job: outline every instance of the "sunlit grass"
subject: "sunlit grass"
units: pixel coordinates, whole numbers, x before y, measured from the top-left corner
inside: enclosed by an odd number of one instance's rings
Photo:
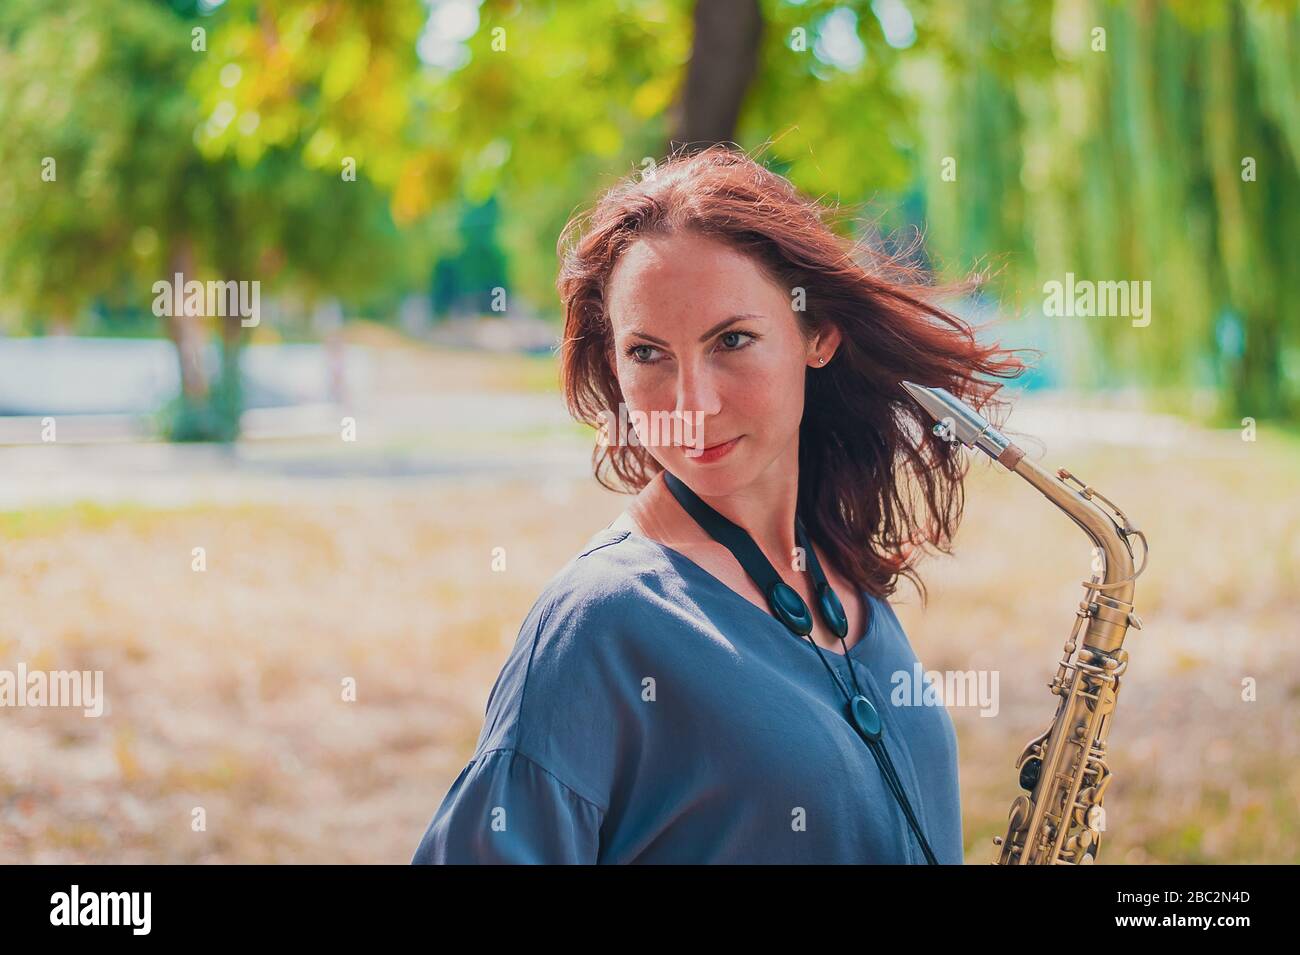
[[[181,508],[86,504],[0,513],[0,668],[103,669],[107,706],[99,720],[55,709],[6,711],[0,759],[0,858],[4,861],[405,861],[477,739],[489,690],[525,615],[546,580],[625,504],[590,481],[571,484],[526,481],[352,488],[323,504],[318,497],[272,506],[199,505]],[[1297,632],[1300,519],[1294,492],[1294,446],[1258,441],[1222,449],[1050,451],[1044,464],[1067,466],[1123,506],[1151,537],[1153,558],[1136,591],[1144,629],[1129,634],[1130,661],[1110,738],[1111,786],[1102,862],[1300,861],[1300,727],[1295,719],[1300,677]],[[949,708],[958,729],[967,862],[987,862],[1017,788],[1013,763],[1025,741],[1047,726],[1056,704],[1047,691],[1090,563],[1090,545],[1068,519],[1017,477],[979,465],[972,476],[957,554],[925,565],[932,598],[924,611],[905,585],[893,601],[926,668],[999,670],[1000,714],[987,719],[972,708]],[[342,700],[343,680],[356,680],[357,702]],[[505,548],[506,571],[491,569],[495,547]],[[193,570],[193,548],[204,547],[206,571]],[[1256,681],[1256,702],[1241,699],[1246,678]],[[201,808],[207,829],[191,826]]]

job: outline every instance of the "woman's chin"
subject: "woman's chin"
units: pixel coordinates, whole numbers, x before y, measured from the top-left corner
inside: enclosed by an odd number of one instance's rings
[[[745,485],[741,474],[743,462],[734,452],[717,461],[709,462],[701,462],[698,457],[682,453],[682,449],[676,449],[675,462],[670,468],[675,475],[689,482],[690,486],[698,493],[709,496],[724,496],[734,492]]]

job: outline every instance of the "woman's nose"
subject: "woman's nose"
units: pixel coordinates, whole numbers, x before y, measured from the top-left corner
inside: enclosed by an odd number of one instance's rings
[[[677,378],[676,411],[679,415],[696,415],[707,417],[717,414],[720,410],[720,396],[715,377],[705,363],[689,364],[681,362]]]

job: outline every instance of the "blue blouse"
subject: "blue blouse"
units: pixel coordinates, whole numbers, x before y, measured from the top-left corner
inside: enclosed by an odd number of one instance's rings
[[[549,581],[528,614],[487,700],[485,720],[473,757],[454,780],[414,854],[414,863],[925,863],[924,855],[869,750],[844,716],[845,700],[813,646],[680,552],[637,533],[605,527]],[[852,694],[849,664],[883,719],[885,743],[926,839],[941,864],[963,863],[957,739],[943,705],[906,705],[924,694],[892,687],[921,669],[890,603],[864,593],[870,619],[866,635],[844,654],[822,650]]]

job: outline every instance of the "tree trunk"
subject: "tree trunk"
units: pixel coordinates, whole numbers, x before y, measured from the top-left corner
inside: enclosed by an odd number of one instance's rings
[[[693,44],[684,93],[670,150],[680,146],[684,151],[693,152],[716,143],[733,141],[739,114],[746,93],[756,73],[763,21],[758,0],[697,0],[694,12]]]
[[[243,346],[249,337],[249,330],[243,326],[240,315],[219,317],[221,335],[220,401],[216,402],[219,419],[219,439],[232,442],[239,436],[243,405],[241,366],[240,358]]]
[[[183,289],[173,288],[172,314],[165,320],[166,332],[177,348],[182,394],[187,404],[198,405],[207,398],[209,387],[203,363],[203,347],[205,339],[202,316],[183,315]],[[193,249],[189,241],[182,238],[176,245],[169,260],[170,274],[166,278],[173,283],[178,272],[183,283],[195,277]]]

